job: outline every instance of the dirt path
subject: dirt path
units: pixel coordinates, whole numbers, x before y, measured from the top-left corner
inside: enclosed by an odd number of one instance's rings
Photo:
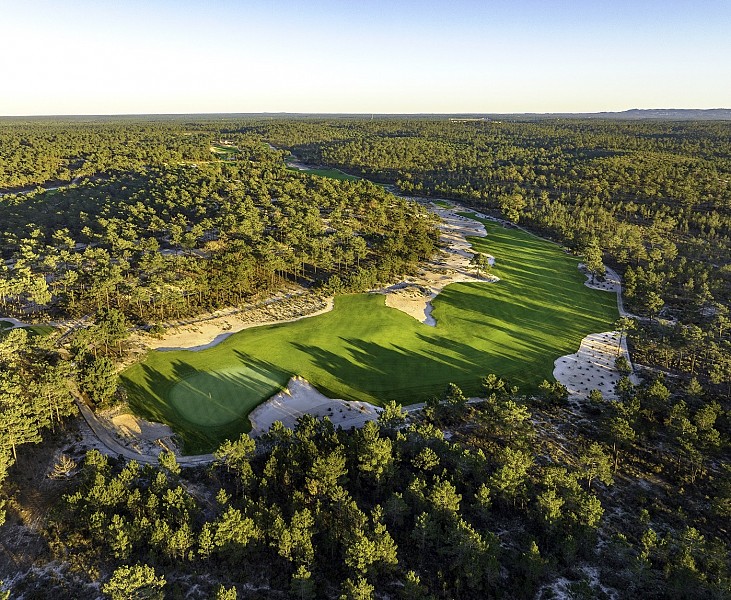
[[[75,393],[74,395],[79,411],[101,445],[99,450],[111,456],[122,456],[127,459],[146,464],[158,464],[158,455],[164,450],[161,446],[156,454],[143,454],[132,450],[118,442],[109,430],[98,418],[79,395]],[[212,454],[203,455],[177,456],[177,462],[182,466],[197,466],[209,464],[215,460]]]

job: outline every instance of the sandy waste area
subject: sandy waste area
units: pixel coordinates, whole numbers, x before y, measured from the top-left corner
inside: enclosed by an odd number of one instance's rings
[[[576,399],[586,398],[593,389],[599,390],[605,399],[616,399],[615,387],[621,376],[614,366],[615,360],[622,354],[632,365],[625,337],[620,341],[620,331],[610,331],[590,334],[582,339],[579,349],[576,353],[560,357],[554,363],[553,377],[568,388],[570,396]],[[617,273],[608,268],[604,281],[591,282],[591,276],[586,272],[585,265],[579,263],[579,269],[587,276],[586,287],[617,294],[621,289],[621,281]],[[639,384],[639,379],[633,372],[629,379],[635,384]]]
[[[122,412],[121,408],[114,408],[110,410],[97,412],[98,419],[114,437],[118,443],[132,451],[145,455],[157,455],[161,449],[170,450],[177,454],[181,454],[173,439],[174,433],[169,426],[161,423],[151,422],[126,412]]]
[[[199,351],[215,346],[233,334],[248,328],[259,326],[290,322],[328,312],[333,309],[333,299],[300,292],[295,294],[276,296],[259,305],[244,309],[233,309],[218,311],[192,321],[173,324],[159,339],[145,334],[135,334],[133,342],[146,348],[162,351],[184,350]]]
[[[254,409],[249,416],[252,426],[251,437],[257,437],[267,432],[274,422],[279,421],[292,430],[298,418],[306,414],[310,414],[320,419],[327,417],[338,427],[345,429],[362,427],[366,422],[377,419],[382,409],[366,402],[331,399],[322,394],[302,377],[292,377],[285,389]]]
[[[495,282],[500,279],[492,275],[478,276],[469,263],[474,254],[471,250],[471,244],[466,238],[470,236],[477,237],[487,237],[486,229],[482,223],[456,214],[460,207],[444,208],[432,204],[429,210],[440,217],[440,238],[443,248],[436,256],[424,264],[417,276],[408,278],[401,282],[376,291],[386,295],[386,305],[399,310],[430,326],[436,326],[436,321],[431,314],[433,299],[448,285],[453,283],[478,281]],[[494,257],[489,256],[490,264],[494,264]]]

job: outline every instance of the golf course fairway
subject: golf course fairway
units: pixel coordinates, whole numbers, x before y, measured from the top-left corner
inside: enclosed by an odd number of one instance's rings
[[[284,387],[291,375],[301,375],[329,397],[363,400],[380,404],[392,399],[405,405],[420,402],[441,393],[450,381],[460,386],[468,396],[478,393],[480,378],[494,372],[528,392],[544,379],[552,380],[554,359],[576,351],[582,338],[590,333],[610,330],[618,316],[615,295],[586,288],[576,260],[553,244],[516,229],[507,229],[486,220],[487,238],[470,238],[475,250],[496,256],[493,273],[501,279],[498,283],[474,282],[448,285],[433,303],[437,327],[426,326],[400,311],[385,306],[385,297],[377,293],[337,296],[333,311],[294,322],[249,328],[204,351],[150,352],[144,361],[127,369],[121,376],[132,410],[141,417],[169,424],[179,436],[187,453],[209,451],[227,437],[250,428],[247,415],[254,407]]]

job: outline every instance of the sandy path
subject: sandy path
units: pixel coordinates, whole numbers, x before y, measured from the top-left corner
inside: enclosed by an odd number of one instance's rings
[[[423,264],[418,274],[394,285],[374,291],[386,295],[386,305],[399,310],[430,326],[436,326],[436,321],[431,314],[433,299],[448,285],[453,283],[478,281],[491,282],[500,281],[497,277],[490,275],[479,277],[469,263],[474,254],[471,250],[472,246],[467,237],[487,237],[486,229],[483,223],[455,214],[464,209],[458,205],[446,209],[430,202],[428,209],[440,218],[440,239],[443,249],[429,261]],[[492,265],[495,259],[490,257]]]

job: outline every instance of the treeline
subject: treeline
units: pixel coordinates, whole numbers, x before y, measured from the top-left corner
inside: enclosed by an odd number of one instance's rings
[[[211,470],[182,470],[171,454],[162,454],[159,468],[111,461],[92,450],[48,532],[51,552],[70,569],[61,582],[18,577],[15,592],[72,596],[103,574],[103,590],[110,598],[275,598],[484,598],[532,598],[562,579],[572,594],[598,598],[604,585],[624,597],[669,598],[723,597],[731,592],[728,546],[717,527],[731,512],[731,474],[721,466],[728,457],[729,414],[698,385],[676,390],[657,379],[637,388],[623,379],[620,402],[605,402],[597,391],[583,416],[592,415],[592,425],[579,428],[565,408],[565,396],[556,386],[546,385],[540,399],[525,399],[494,374],[483,381],[485,402],[470,405],[454,384],[429,404],[422,418],[407,426],[400,406],[389,404],[378,420],[350,433],[309,416],[302,417],[293,432],[277,424],[256,444],[246,436],[225,444],[216,452],[217,462]]]
[[[395,197],[368,181],[342,182],[287,171],[278,154],[257,141],[238,139],[235,160],[148,167],[138,171],[111,171],[100,181],[91,180],[55,191],[3,197],[0,201],[0,244],[6,264],[0,266],[0,312],[8,315],[73,317],[115,307],[135,323],[156,322],[243,302],[288,280],[319,287],[329,292],[367,289],[412,269],[435,250],[437,237],[433,219],[422,208]]]

